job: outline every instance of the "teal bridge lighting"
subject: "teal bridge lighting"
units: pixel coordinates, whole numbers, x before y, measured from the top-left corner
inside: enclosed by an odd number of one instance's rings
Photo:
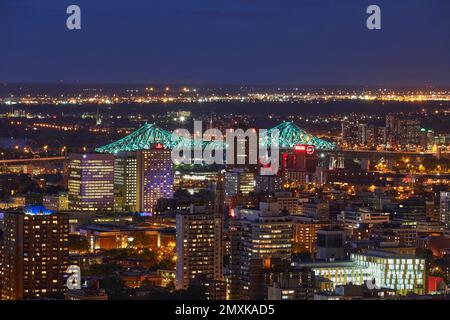
[[[277,129],[279,130],[280,138],[280,149],[290,149],[295,147],[295,145],[313,145],[316,149],[321,150],[332,150],[336,149],[336,144],[326,141],[306,132],[292,122],[282,122],[282,123],[267,131],[270,138],[272,130]]]
[[[127,151],[147,150],[152,148],[154,144],[160,143],[167,149],[172,149],[178,146],[194,147],[205,146],[212,143],[222,145],[224,142],[217,142],[194,140],[184,137],[178,135],[160,128],[153,124],[145,124],[130,134],[119,140],[96,149],[96,152],[116,154],[120,152]],[[317,150],[333,150],[337,148],[335,144],[316,137],[308,133],[300,128],[292,122],[284,122],[267,131],[267,135],[266,144],[271,140],[273,130],[279,129],[279,148],[286,149],[294,148],[295,145],[314,145]]]

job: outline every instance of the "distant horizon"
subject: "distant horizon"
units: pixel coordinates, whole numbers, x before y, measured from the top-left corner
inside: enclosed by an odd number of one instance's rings
[[[366,84],[304,84],[282,83],[195,83],[173,82],[0,82],[0,86],[159,86],[174,86],[179,87],[188,86],[205,87],[266,87],[273,88],[277,87],[298,88],[343,88],[347,89],[351,88],[398,89],[450,89],[450,85],[407,85],[395,84],[397,85],[379,84],[368,85]]]

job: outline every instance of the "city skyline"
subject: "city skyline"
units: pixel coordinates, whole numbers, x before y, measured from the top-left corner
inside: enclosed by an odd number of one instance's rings
[[[0,299],[42,305],[81,301],[112,301],[126,317],[136,309],[114,301],[133,301],[173,319],[185,317],[221,318],[257,316],[291,317],[309,301],[344,301],[340,305],[349,313],[346,301],[378,300],[378,304],[403,300],[428,301],[450,300],[450,29],[449,0],[190,0],[95,0],[62,1],[0,0],[0,223]],[[322,311],[337,315],[336,304]]]
[[[49,278],[45,269],[33,265],[31,283],[26,270],[16,280],[10,275],[14,267],[21,272],[22,264],[12,266],[4,254],[0,270],[5,298],[13,299],[54,297],[69,300],[134,300],[138,299],[233,300],[285,300],[408,299],[415,295],[421,298],[446,298],[447,263],[445,246],[449,244],[450,217],[448,192],[450,165],[448,158],[450,135],[422,128],[428,112],[427,107],[405,114],[388,109],[381,115],[362,118],[348,113],[342,117],[319,115],[327,131],[331,120],[340,126],[340,135],[318,139],[291,121],[284,121],[275,127],[280,130],[280,171],[275,175],[266,176],[259,171],[262,163],[252,164],[246,147],[236,155],[248,159],[242,163],[184,165],[171,162],[171,153],[177,146],[178,139],[156,125],[145,125],[132,132],[126,131],[130,124],[140,123],[133,114],[111,118],[99,114],[49,115],[35,114],[31,107],[19,104],[28,111],[13,109],[1,115],[0,119],[6,128],[17,126],[32,132],[31,137],[57,131],[66,145],[49,142],[31,158],[27,155],[37,144],[12,145],[2,144],[4,166],[0,174],[4,187],[0,204],[7,213],[3,220],[2,253],[21,252],[15,246],[15,218],[34,214],[46,226],[45,217],[66,217],[64,229],[70,231],[59,238],[46,235],[54,230],[36,224],[24,229],[24,239],[32,227],[36,239],[68,241],[61,258],[79,269],[81,287],[77,289],[39,285],[44,281],[61,284],[67,279],[62,266]],[[95,144],[95,148],[79,147],[78,142],[68,139],[75,128],[79,128],[90,142],[102,131],[111,141],[110,131],[117,132],[121,138],[109,144]],[[245,113],[210,118],[210,127],[233,128],[248,121]],[[191,111],[180,110],[160,114],[157,122],[178,124],[195,118]],[[26,248],[40,260],[42,255],[28,240]],[[52,253],[51,249],[42,259],[44,267]],[[9,182],[12,176],[23,181],[19,185]],[[107,281],[116,281],[117,286],[110,288]],[[253,122],[246,122],[245,127],[251,131]],[[52,124],[62,120],[67,126]]]

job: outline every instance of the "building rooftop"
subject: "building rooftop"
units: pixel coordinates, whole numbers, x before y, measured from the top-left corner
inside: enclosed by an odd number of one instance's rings
[[[386,251],[380,250],[369,250],[365,253],[356,253],[354,254],[361,255],[370,256],[384,258],[395,258],[412,259],[417,258],[417,256],[409,254],[404,254]]]
[[[24,208],[24,213],[28,215],[50,215],[55,213],[54,211],[46,209],[44,206],[28,206]]]

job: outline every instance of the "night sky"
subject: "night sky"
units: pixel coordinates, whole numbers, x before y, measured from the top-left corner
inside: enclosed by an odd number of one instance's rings
[[[143,83],[230,84],[362,85],[413,86],[450,86],[450,0],[172,0],[0,0],[0,82],[18,82]],[[70,31],[66,29],[66,7],[71,4],[78,4],[82,10],[82,31]],[[366,7],[372,4],[378,4],[382,10],[382,31],[369,31],[366,27]]]

